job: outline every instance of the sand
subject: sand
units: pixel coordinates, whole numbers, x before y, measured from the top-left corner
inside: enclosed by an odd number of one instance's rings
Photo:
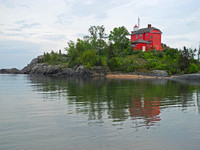
[[[163,77],[149,76],[137,75],[133,75],[119,74],[110,74],[105,76],[107,77],[105,78],[116,79],[167,79],[170,77]]]

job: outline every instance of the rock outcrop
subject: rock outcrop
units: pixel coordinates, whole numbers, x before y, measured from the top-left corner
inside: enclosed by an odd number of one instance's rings
[[[168,71],[160,70],[152,70],[150,73],[150,75],[154,76],[163,77],[168,77],[169,76],[167,72]]]
[[[180,80],[193,81],[200,82],[200,74],[198,73],[194,74],[190,74],[180,75],[170,77],[171,80]]]
[[[0,69],[0,74],[20,74],[23,73],[19,70],[15,68],[10,68],[12,69]]]
[[[83,66],[82,65],[77,67],[73,69],[72,68],[64,67],[60,65],[51,65],[44,63],[39,63],[43,56],[38,56],[38,57],[32,60],[30,64],[29,64],[21,70],[21,73],[26,74],[32,74],[43,75],[60,76],[81,76],[85,77],[98,76],[105,76],[107,72],[107,70],[103,68],[105,67],[99,66],[95,67],[91,69],[88,69]]]
[[[88,77],[92,77],[97,76],[104,77],[108,74],[111,73],[109,69],[102,66],[97,66],[90,69],[88,69],[81,65],[82,66],[76,66],[73,70],[72,68],[64,67],[61,65],[50,65],[46,63],[40,63],[43,57],[44,56],[38,56],[38,57],[33,59],[28,65],[21,70],[15,69],[17,68],[7,69],[0,69],[0,74],[31,74],[40,75],[59,76],[75,76]],[[164,77],[168,77],[172,80],[179,80],[196,81],[200,82],[200,75],[199,73],[195,74],[190,74],[180,75],[169,77],[168,73],[166,72],[168,71],[160,70],[153,70],[149,72],[140,73],[140,75],[149,76]],[[137,74],[135,73],[128,73],[131,74]]]
[[[21,72],[24,74],[29,74],[31,72],[32,68],[36,66],[43,57],[44,56],[38,56],[38,57],[33,59],[30,63],[31,64],[29,64],[22,69]]]

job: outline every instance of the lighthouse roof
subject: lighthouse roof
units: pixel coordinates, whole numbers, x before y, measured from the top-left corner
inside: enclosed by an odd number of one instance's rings
[[[161,34],[162,32],[160,30],[154,27],[150,27],[148,28],[142,28],[136,31],[133,31],[132,34],[133,35],[139,34],[148,33],[152,31],[153,30],[158,30]]]

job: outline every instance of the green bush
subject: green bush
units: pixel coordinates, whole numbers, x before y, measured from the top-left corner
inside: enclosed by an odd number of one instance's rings
[[[116,71],[118,68],[117,69],[118,65],[117,67],[117,62],[115,57],[112,57],[109,61],[109,67],[111,71]]]
[[[86,66],[84,66],[88,69],[91,69],[92,67],[89,62],[88,62]]]
[[[70,56],[69,67],[74,67],[76,65],[80,64],[80,54],[77,49],[74,49],[74,50],[70,52]]]
[[[99,60],[99,64],[104,67],[107,67],[108,63],[106,62],[108,61],[107,57],[100,57]]]
[[[87,65],[88,63],[92,66],[95,66],[97,62],[97,56],[95,51],[93,50],[88,50],[82,53],[81,61],[83,65]]]
[[[156,68],[157,64],[156,60],[154,59],[147,59],[147,64],[146,62],[147,69],[152,69]]]
[[[194,73],[198,72],[198,66],[197,68],[196,64],[192,63],[189,68],[189,73]]]

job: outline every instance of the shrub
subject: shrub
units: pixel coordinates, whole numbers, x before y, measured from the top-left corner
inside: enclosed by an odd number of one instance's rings
[[[93,50],[88,50],[82,53],[81,61],[83,65],[87,65],[88,63],[88,61],[91,66],[95,66],[97,62],[97,56],[95,51]]]
[[[106,57],[100,57],[99,62],[100,60],[100,65],[105,66],[103,67],[107,67],[108,63],[107,65],[107,61],[108,61]]]
[[[157,64],[155,59],[148,59],[146,64],[147,68],[148,69],[152,69],[156,68]]]
[[[198,72],[198,66],[197,68],[196,64],[192,63],[189,68],[189,73],[194,73]]]
[[[74,50],[70,52],[70,56],[69,67],[73,67],[78,64],[80,64],[80,54],[77,49],[74,49]]]
[[[88,69],[91,69],[92,67],[89,62],[88,62],[86,66],[84,66]]]

